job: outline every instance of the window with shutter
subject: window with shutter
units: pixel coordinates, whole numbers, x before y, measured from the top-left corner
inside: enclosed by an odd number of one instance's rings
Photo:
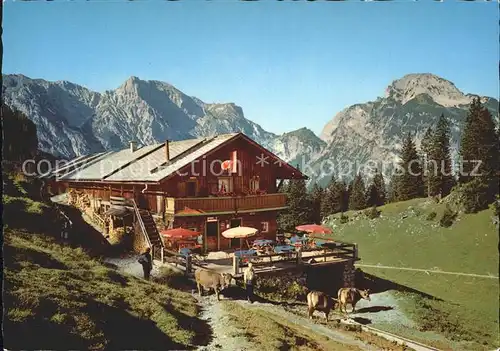
[[[269,231],[269,222],[265,221],[266,222],[261,222],[261,232],[264,233],[268,233]]]

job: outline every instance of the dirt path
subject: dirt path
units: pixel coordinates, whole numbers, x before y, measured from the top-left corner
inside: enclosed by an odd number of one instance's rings
[[[211,294],[201,297],[193,289],[192,294],[197,300],[201,309],[200,319],[205,320],[210,326],[212,330],[212,340],[208,346],[200,346],[197,350],[201,351],[228,350],[254,350],[259,349],[259,345],[257,345],[245,336],[246,331],[244,326],[239,327],[230,321],[230,313],[224,309],[225,297],[218,302],[215,295]],[[359,339],[353,334],[324,325],[324,314],[315,311],[315,320],[310,320],[306,315],[305,306],[288,307],[262,302],[255,302],[251,304],[244,300],[234,300],[229,298],[225,301],[234,301],[240,306],[247,309],[259,309],[278,318],[302,328],[308,329],[314,333],[326,337],[335,342],[362,350],[383,350],[373,344]],[[142,278],[142,268],[138,262],[136,255],[119,258],[106,258],[106,262],[116,265],[118,270]],[[377,299],[374,294],[376,305],[386,305],[397,304],[390,297],[380,293]],[[397,310],[384,311],[385,319],[398,320],[404,323],[402,316],[398,315]],[[158,275],[161,264],[159,262],[153,266],[152,276]],[[360,303],[359,312],[363,312],[363,307],[369,312],[368,307]],[[369,313],[355,313],[360,317]],[[370,313],[372,318],[375,314]]]
[[[141,278],[143,277],[143,272],[141,264],[138,263],[138,255],[130,255],[125,257],[111,258],[107,258],[103,261],[117,266],[119,271]],[[159,268],[161,264],[159,261],[155,260],[153,263],[153,268],[151,272],[152,277],[159,275]]]
[[[376,265],[360,264],[356,264],[356,267],[379,268],[377,269],[389,269],[402,270],[413,271],[424,272],[428,274],[432,273],[435,274],[443,274],[463,276],[467,276],[480,278],[495,279],[499,280],[499,276],[489,275],[475,274],[471,273],[455,272],[444,271],[433,269],[423,269],[403,267]]]
[[[223,301],[218,302],[212,294],[201,298],[197,297],[202,308],[202,312],[200,318],[208,323],[212,329],[213,334],[213,338],[208,346],[203,346],[198,348],[199,351],[228,350],[255,350],[259,349],[259,346],[249,341],[244,335],[244,330],[239,328],[233,323],[230,320],[228,313],[224,310]]]
[[[200,346],[197,350],[202,351],[225,350],[254,350],[258,349],[258,345],[251,343],[248,339],[244,337],[244,330],[237,328],[234,324],[229,321],[229,316],[225,311],[223,307],[223,301],[218,302],[213,294],[199,298],[197,292],[192,291],[193,296],[196,298],[201,308],[201,312],[200,319],[205,320],[210,326],[212,330],[212,339],[209,345],[205,346]],[[120,258],[106,258],[105,261],[117,266],[119,271],[142,278],[143,274],[141,265],[137,261],[137,257],[134,255]],[[152,276],[159,275],[159,268],[161,264],[159,262],[153,266]]]

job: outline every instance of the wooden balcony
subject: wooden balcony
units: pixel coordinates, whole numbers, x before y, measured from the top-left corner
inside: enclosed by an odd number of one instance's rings
[[[170,212],[181,215],[186,208],[208,213],[217,213],[226,212],[230,213],[235,212],[246,212],[259,211],[269,209],[282,209],[286,207],[286,195],[281,193],[275,193],[277,194],[254,195],[235,197],[213,197],[191,198],[168,198],[168,202],[167,211]]]

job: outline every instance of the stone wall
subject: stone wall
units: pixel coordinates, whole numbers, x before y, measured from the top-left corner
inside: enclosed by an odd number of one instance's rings
[[[307,280],[305,272],[299,269],[294,271],[286,272],[282,272],[278,274],[266,275],[258,275],[256,282],[256,292],[261,296],[267,299],[275,301],[292,301],[297,300],[301,301],[305,299],[308,291],[306,287],[306,282]]]
[[[137,220],[134,224],[132,247],[133,251],[137,253],[143,253],[149,246],[143,234],[140,226]]]
[[[356,271],[354,265],[354,260],[350,260],[344,264],[343,279],[343,287],[355,287],[355,279]]]
[[[259,295],[263,297],[276,301],[299,300],[304,300],[308,291],[313,290],[322,291],[330,295],[335,297],[339,288],[346,287],[354,287],[356,273],[353,259],[347,262],[315,267],[314,266],[302,265],[293,270],[286,272],[276,272],[271,274],[261,275],[259,274],[256,286]]]

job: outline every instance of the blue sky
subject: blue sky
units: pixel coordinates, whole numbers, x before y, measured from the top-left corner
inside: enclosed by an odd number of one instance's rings
[[[494,2],[403,2],[365,3],[352,1],[344,3],[320,2],[263,1],[253,2],[184,0],[179,2],[16,2],[5,0],[4,5],[3,30],[3,73],[21,73],[30,77],[51,80],[68,80],[96,91],[115,89],[130,76],[166,81],[188,94],[209,102],[234,102],[243,108],[245,116],[270,131],[280,133],[306,126],[319,134],[327,121],[342,109],[352,104],[372,100],[382,95],[389,82],[408,73],[433,73],[452,81],[463,91],[498,97],[499,48],[498,24],[498,5]]]

